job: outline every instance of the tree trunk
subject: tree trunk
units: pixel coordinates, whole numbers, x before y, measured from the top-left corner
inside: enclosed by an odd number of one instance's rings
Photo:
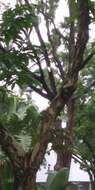
[[[21,175],[20,171],[16,172],[15,175],[14,179],[13,190],[37,190],[36,183],[36,178],[35,171],[33,174],[33,171],[29,169],[28,169],[23,173]]]
[[[67,135],[66,139],[65,139],[60,138],[59,140],[61,145],[62,145],[64,141],[65,143],[65,147],[68,147],[66,148],[57,150],[56,152],[57,154],[57,160],[56,164],[54,168],[56,170],[58,170],[62,168],[67,167],[69,170],[70,168],[70,167],[72,155],[71,147],[74,139],[73,138],[73,134],[74,122],[75,106],[75,98],[72,97],[68,102],[67,109],[68,123],[67,121],[66,131]],[[62,128],[61,126],[61,122],[59,126],[56,127],[61,128]]]
[[[0,190],[3,190],[2,180],[3,181],[2,177],[2,173],[0,173]],[[1,172],[1,171],[0,170],[0,172]]]
[[[95,190],[95,181],[94,181],[92,182],[91,183],[91,190]]]
[[[90,175],[90,178],[91,190],[95,190],[95,174],[93,172],[93,175]]]
[[[71,156],[71,152],[69,148],[69,144],[72,144],[68,141],[70,141],[69,136],[68,138],[64,137],[63,138],[59,136],[57,139],[57,142],[59,146],[63,146],[63,144],[64,142],[66,147],[64,148],[59,148],[55,149],[55,151],[57,155],[57,159],[56,163],[54,167],[55,170],[60,170],[60,169],[65,167],[69,168],[70,166]],[[59,122],[57,120],[56,125],[57,130],[58,128],[62,129],[62,122],[60,119]],[[66,134],[67,132],[67,127],[66,129]]]

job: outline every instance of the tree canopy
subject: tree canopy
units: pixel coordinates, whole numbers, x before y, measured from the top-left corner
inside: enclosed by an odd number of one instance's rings
[[[64,157],[64,161],[60,166],[69,168],[71,158],[73,151],[71,149],[66,149],[67,145],[73,145],[74,141],[74,128],[75,124],[78,125],[78,121],[82,114],[86,115],[85,120],[83,115],[81,122],[86,126],[86,117],[89,124],[88,114],[92,101],[94,105],[93,99],[94,93],[86,97],[86,90],[88,93],[89,85],[92,86],[90,93],[92,93],[94,84],[94,79],[89,71],[94,70],[94,40],[90,43],[89,32],[89,28],[90,24],[94,24],[95,18],[95,2],[90,0],[82,1],[84,0],[70,0],[66,1],[69,15],[62,19],[60,23],[56,23],[56,12],[60,3],[60,0],[40,0],[32,2],[31,0],[18,0],[13,7],[8,6],[3,12],[1,16],[0,29],[0,79],[1,83],[0,96],[0,107],[2,108],[0,122],[0,144],[2,149],[10,161],[13,169],[14,177],[14,190],[36,190],[36,174],[43,160],[48,144],[54,136],[56,137],[59,147],[57,151],[59,160]],[[15,96],[10,96],[10,90],[13,94],[13,90],[17,84],[23,92],[30,91],[31,93],[34,91],[49,101],[49,105],[47,109],[40,113],[38,113],[37,109],[29,102],[24,101]],[[28,151],[18,142],[18,139],[23,132],[28,134],[31,142]],[[67,125],[65,131],[67,139],[64,139],[64,130],[58,123],[62,113],[65,113],[67,117]],[[83,107],[83,112],[77,116],[75,112],[76,100],[79,95],[79,107],[81,107],[81,102],[88,105]],[[63,136],[57,135],[57,134],[61,129]],[[93,70],[90,63],[93,59]],[[74,118],[80,117],[76,120],[77,124],[76,123]],[[89,69],[86,67],[90,64]],[[6,89],[8,93],[4,93]],[[54,143],[52,147],[56,147]],[[64,9],[64,3],[63,5],[63,11]],[[87,75],[86,70],[87,69],[88,75]],[[91,102],[89,99],[91,96]],[[56,168],[58,168],[58,162]]]

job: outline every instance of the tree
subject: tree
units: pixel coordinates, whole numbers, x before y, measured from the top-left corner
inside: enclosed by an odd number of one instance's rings
[[[21,97],[13,95],[11,91],[1,87],[0,90],[0,123],[1,123],[10,131],[12,135],[14,135],[18,143],[19,142],[21,144],[26,152],[31,148],[32,151],[33,146],[37,140],[40,127],[41,116],[36,106],[32,102],[27,99],[26,100]],[[0,148],[0,178],[2,190],[5,189],[12,189],[13,181],[13,169],[11,165],[11,163],[6,154],[3,153]],[[32,117],[29,116],[33,115],[32,116]]]
[[[93,58],[90,63],[84,70],[81,74],[79,85],[76,96],[77,98],[76,103],[76,107],[75,126],[75,131],[74,156],[75,160],[79,162],[80,163],[80,167],[84,170],[87,171],[92,185],[92,189],[95,189],[95,140],[94,136],[95,132],[95,109],[95,96],[94,98],[95,91],[94,80],[95,82],[94,67],[94,58]],[[85,75],[86,72],[86,77]],[[89,90],[90,87],[90,92]]]
[[[50,101],[49,107],[41,113],[42,119],[41,129],[38,137],[38,141],[34,143],[33,149],[26,152],[23,148],[15,139],[9,132],[6,128],[6,126],[1,123],[0,126],[0,144],[3,150],[10,160],[13,167],[14,175],[14,190],[31,190],[36,190],[36,174],[43,160],[48,144],[51,140],[51,135],[56,132],[56,121],[59,116],[64,109],[65,105],[68,105],[68,111],[69,109],[70,101],[77,87],[77,84],[79,73],[89,61],[93,57],[93,52],[86,57],[85,54],[86,47],[89,37],[89,25],[93,19],[92,2],[88,0],[84,1],[80,0],[76,1],[68,1],[69,13],[69,17],[65,18],[64,22],[62,21],[60,28],[56,26],[55,21],[55,12],[58,5],[59,1],[38,1],[33,4],[31,1],[26,0],[24,1],[19,1],[13,9],[10,8],[3,13],[1,26],[0,30],[1,32],[0,55],[1,66],[0,80],[3,81],[4,85],[7,86],[11,85],[12,89],[16,83],[21,87],[28,87],[42,96],[46,98]],[[41,21],[45,23],[46,33],[47,39],[44,39],[41,33],[40,26]],[[35,31],[38,41],[38,43],[32,40],[33,31]],[[64,29],[66,29],[66,33],[64,35]],[[91,14],[91,20],[90,17],[90,12]],[[62,51],[59,49],[62,48]],[[71,126],[70,124],[67,126]],[[69,129],[69,131],[73,128]]]

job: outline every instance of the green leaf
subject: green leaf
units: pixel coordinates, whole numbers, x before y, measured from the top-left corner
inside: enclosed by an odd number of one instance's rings
[[[68,185],[68,177],[69,173],[67,168],[64,168],[62,169],[56,173],[56,174],[52,179],[52,181],[50,178],[51,182],[49,186],[48,189],[49,190],[65,190],[67,185]]]

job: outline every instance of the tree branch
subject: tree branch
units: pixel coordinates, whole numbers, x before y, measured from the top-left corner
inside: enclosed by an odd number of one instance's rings
[[[79,11],[79,28],[78,32],[77,39],[75,47],[74,59],[72,69],[72,74],[74,73],[76,74],[72,76],[77,77],[79,69],[80,66],[83,61],[83,57],[87,42],[88,42],[89,34],[89,21],[90,23],[89,18],[89,1],[87,0],[85,1],[81,0],[77,0],[77,3]]]
[[[87,161],[83,160],[82,158],[77,155],[73,154],[72,157],[73,159],[81,165],[82,163],[82,167],[83,165],[86,169],[87,168],[89,167],[90,168],[88,164]]]
[[[4,53],[6,52],[6,50],[2,45],[1,43],[0,46],[0,51]]]
[[[38,88],[33,85],[34,84],[29,84],[29,87],[35,91],[37,93],[43,97],[49,100],[50,100],[54,97],[51,96],[47,96],[49,95],[45,93],[42,91],[42,88]]]
[[[56,48],[54,43],[53,42],[51,38],[50,32],[48,19],[46,15],[47,14],[43,14],[46,22],[47,33],[48,39],[51,45],[52,50],[52,54],[53,58],[57,64],[57,69],[58,67],[61,77],[61,79],[64,80],[64,74],[65,76],[63,69],[63,68],[59,59],[58,60],[58,56],[56,52]],[[56,31],[57,31],[57,30],[56,29]]]
[[[49,97],[48,99],[51,99],[51,96],[53,99],[54,96],[52,92],[50,90],[46,82],[43,70],[41,66],[41,63],[39,58],[37,54],[35,49],[33,48],[32,47],[36,60],[37,58],[37,63],[39,67],[41,78],[40,76],[40,81],[42,84],[44,89],[47,93]]]
[[[55,127],[55,125],[56,119],[61,110],[63,109],[68,100],[71,96],[75,89],[76,88],[72,85],[74,84],[68,85],[68,83],[65,87],[60,90],[60,94],[56,96],[53,100],[51,104],[42,114],[43,118],[42,123],[42,129],[41,129],[38,143],[36,144],[32,152],[28,161],[31,168],[33,171],[35,168],[36,173],[38,169],[39,168],[41,163],[42,163],[44,155],[46,151],[47,146],[49,142],[49,140],[51,136],[51,132]]]
[[[36,76],[35,80],[36,79],[42,84],[44,89],[47,93],[48,95],[48,99],[52,100],[54,96],[54,95],[50,90],[46,82],[43,70],[41,66],[40,58],[38,56],[36,50],[32,44],[28,35],[26,31],[24,29],[24,33],[27,39],[28,43],[28,45],[32,50],[34,54],[35,58],[37,62],[35,63],[39,66],[40,76],[41,74],[40,78],[38,75],[39,79],[38,80]],[[35,75],[34,76],[35,78]]]
[[[44,57],[47,65],[49,78],[50,82],[51,88],[54,94],[56,95],[57,92],[56,89],[55,81],[53,73],[51,66],[50,61],[48,54],[47,49],[42,37],[39,29],[38,26],[35,26],[35,29],[38,36],[39,40],[40,41],[43,52]]]
[[[95,52],[92,52],[92,53],[88,55],[86,59],[81,63],[79,67],[79,71],[83,69],[85,67],[95,54]]]
[[[75,48],[75,25],[74,21],[75,23],[74,19],[72,19],[74,16],[74,6],[71,0],[68,1],[69,9],[69,13],[71,20],[70,24],[70,28],[69,43],[69,57],[68,72],[70,73],[73,61]]]
[[[39,28],[37,24],[34,24],[34,27],[38,37],[39,41],[41,45],[42,51],[43,49],[43,54],[48,68],[48,72],[50,84],[52,90],[55,95],[56,95],[57,91],[56,90],[55,80],[53,74],[53,72],[51,66],[50,61],[47,50],[45,43],[41,35]],[[30,10],[31,13],[31,5],[30,5],[28,0],[25,0],[25,2],[28,6]],[[35,15],[35,12],[32,13]]]

